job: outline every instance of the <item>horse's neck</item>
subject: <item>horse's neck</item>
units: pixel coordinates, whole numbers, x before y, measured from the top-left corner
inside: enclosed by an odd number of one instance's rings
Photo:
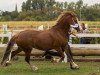
[[[70,24],[69,26],[68,19],[67,21],[65,17],[61,18],[60,18],[56,24],[56,25],[51,28],[52,29],[55,31],[60,33],[65,36],[68,36],[68,33],[70,29]]]
[[[57,23],[56,25],[51,28],[52,29],[55,31],[56,31],[64,35],[64,36],[68,36],[68,34],[70,27],[68,24],[64,23],[61,24]]]

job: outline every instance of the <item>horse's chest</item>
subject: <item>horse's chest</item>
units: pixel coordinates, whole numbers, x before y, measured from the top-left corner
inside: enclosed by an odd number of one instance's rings
[[[67,38],[61,37],[62,36],[58,37],[54,40],[53,45],[56,46],[65,46],[67,42]]]

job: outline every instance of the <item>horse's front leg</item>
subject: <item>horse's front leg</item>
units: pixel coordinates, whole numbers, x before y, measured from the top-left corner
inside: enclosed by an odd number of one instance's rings
[[[26,49],[24,50],[25,54],[25,60],[29,65],[33,71],[34,71],[38,70],[38,66],[37,68],[36,66],[31,64],[30,62],[30,58],[31,50],[33,49],[27,50]]]
[[[72,53],[69,45],[66,45],[65,48],[65,52],[67,55],[69,59],[70,64],[70,68],[73,69],[79,69],[79,66],[76,64],[75,63],[73,60]]]
[[[62,62],[63,61],[65,56],[64,57],[64,52],[62,48],[61,47],[57,49],[55,49],[61,57],[60,59],[54,61],[58,62]]]

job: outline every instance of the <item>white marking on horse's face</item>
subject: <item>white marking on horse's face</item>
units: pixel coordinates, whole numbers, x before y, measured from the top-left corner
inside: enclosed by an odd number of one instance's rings
[[[78,33],[80,31],[80,27],[77,16],[75,20],[73,19],[72,18],[73,22],[73,25],[70,25],[70,27],[75,29],[75,31],[76,29]]]

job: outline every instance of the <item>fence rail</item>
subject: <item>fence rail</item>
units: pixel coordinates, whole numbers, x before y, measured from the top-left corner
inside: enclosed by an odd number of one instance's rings
[[[100,37],[100,34],[94,33],[80,33],[75,35],[79,36],[77,37]],[[76,37],[72,35],[71,35],[71,37]]]
[[[73,47],[78,48],[82,47],[89,48],[100,48],[100,44],[74,44],[70,43],[70,46]],[[83,34],[75,34],[79,37],[100,37],[100,34],[88,34],[90,33],[86,34],[87,33]],[[8,37],[8,41],[11,39],[12,35],[16,34],[14,33],[10,33],[12,32],[5,34],[1,33],[3,34],[0,34],[0,36],[1,38]],[[0,46],[1,47],[6,47],[6,44],[1,43]],[[71,35],[71,37],[76,37],[72,35]],[[18,33],[18,30],[14,30],[17,31]],[[71,41],[73,40],[71,39],[70,39]],[[21,29],[20,31],[22,31]]]
[[[76,48],[100,48],[100,44],[74,44],[70,43],[70,46]],[[79,38],[82,37],[100,37],[100,34],[94,33],[96,34],[85,33],[81,33],[83,34],[76,34]],[[76,36],[71,35],[71,38]],[[71,40],[72,42],[72,39]],[[97,40],[97,39],[96,38],[96,40]]]

